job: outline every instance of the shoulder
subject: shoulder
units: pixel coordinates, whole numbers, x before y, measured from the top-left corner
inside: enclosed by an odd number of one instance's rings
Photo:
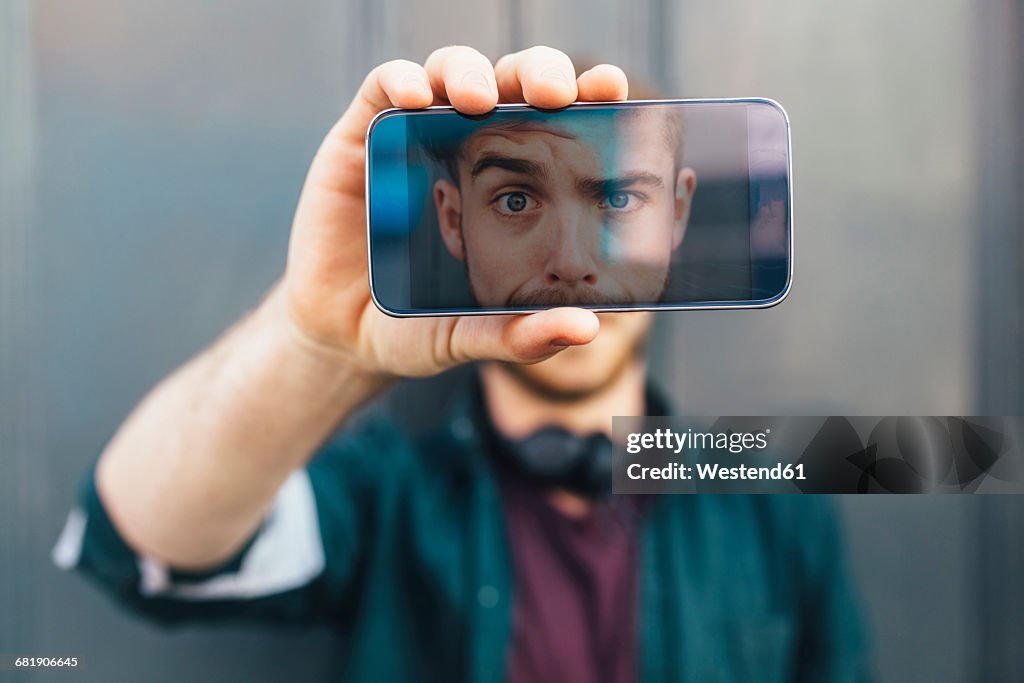
[[[678,496],[688,502],[692,512],[707,517],[714,517],[729,525],[750,527],[751,531],[759,531],[782,537],[802,537],[810,533],[816,534],[836,524],[836,507],[830,495],[749,494],[695,494]]]
[[[782,528],[791,528],[805,531],[819,530],[836,523],[837,511],[835,503],[831,496],[820,494],[810,494],[772,495],[768,494],[755,496],[758,504],[756,508],[769,522]]]
[[[693,543],[710,548],[712,556],[730,564],[740,562],[750,567],[761,567],[775,575],[797,581],[827,572],[842,554],[844,545],[841,521],[833,497],[822,495],[697,495],[679,495],[670,507],[675,508],[678,521],[675,528]]]
[[[842,532],[838,509],[832,496],[812,494],[808,495],[766,495],[748,496],[748,511],[754,518],[756,527],[770,545],[784,551],[805,567],[812,568],[817,562],[816,558],[829,554],[842,543]]]
[[[404,482],[426,483],[425,479],[465,475],[471,461],[463,433],[466,429],[466,421],[461,415],[449,415],[427,430],[414,430],[382,408],[378,408],[360,415],[325,441],[307,467],[313,481],[336,481],[342,479],[350,484],[376,488]]]
[[[833,496],[820,494],[806,495],[759,495],[756,508],[766,546],[776,555],[778,563],[786,567],[802,593],[814,597],[827,585],[830,591],[845,582],[846,554],[844,532],[839,508]]]

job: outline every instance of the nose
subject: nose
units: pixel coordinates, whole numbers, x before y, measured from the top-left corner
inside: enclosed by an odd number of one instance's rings
[[[592,233],[597,232],[589,226],[585,217],[576,212],[565,212],[558,216],[554,225],[550,226],[549,254],[545,269],[545,282],[549,285],[575,285],[581,283],[592,285],[597,284],[597,268],[593,256]]]

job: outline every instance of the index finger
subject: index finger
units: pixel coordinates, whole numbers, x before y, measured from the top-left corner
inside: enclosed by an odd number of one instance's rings
[[[370,121],[381,111],[390,107],[417,108],[429,106],[434,99],[424,67],[410,61],[396,60],[381,65],[372,70],[363,82],[357,94],[343,115],[334,125],[321,144],[310,167],[296,211],[293,226],[293,245],[313,245],[308,251],[322,251],[329,245],[343,262],[334,264],[365,267],[365,254],[358,249],[336,248],[353,240],[365,240],[365,232],[347,217],[363,211],[364,183],[364,140]],[[296,246],[295,258],[302,258],[303,246]],[[338,224],[349,229],[337,229]]]
[[[373,117],[381,111],[393,107],[414,109],[429,106],[434,99],[427,74],[422,66],[408,60],[392,60],[376,67],[367,75],[352,102],[330,132],[330,136],[362,145],[368,127]]]

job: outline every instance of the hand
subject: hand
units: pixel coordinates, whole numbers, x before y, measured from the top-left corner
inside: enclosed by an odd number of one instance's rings
[[[449,104],[468,115],[488,112],[499,102],[523,102],[543,108],[558,108],[576,101],[621,100],[627,96],[627,79],[619,67],[600,65],[578,76],[565,53],[546,47],[535,47],[503,57],[493,66],[485,56],[470,47],[444,47],[432,53],[423,66],[404,60],[389,61],[370,72],[344,115],[330,130],[311,165],[294,218],[284,282],[276,293],[282,322],[293,338],[309,349],[346,358],[368,373],[390,376],[429,376],[464,361],[489,359],[528,363],[544,360],[569,346],[590,343],[599,331],[597,315],[581,308],[556,308],[526,315],[477,316],[399,319],[382,314],[371,301],[368,287],[364,173],[365,133],[372,118],[380,111],[392,107],[416,109],[435,104]]]

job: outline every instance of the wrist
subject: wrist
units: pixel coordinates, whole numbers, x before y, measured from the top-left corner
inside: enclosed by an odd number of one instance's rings
[[[254,313],[254,324],[265,348],[266,360],[291,377],[293,381],[306,386],[311,392],[337,398],[340,393],[347,403],[361,404],[386,388],[394,381],[394,377],[371,370],[350,350],[322,342],[310,336],[299,327],[288,310],[286,293],[282,283],[277,283]]]

